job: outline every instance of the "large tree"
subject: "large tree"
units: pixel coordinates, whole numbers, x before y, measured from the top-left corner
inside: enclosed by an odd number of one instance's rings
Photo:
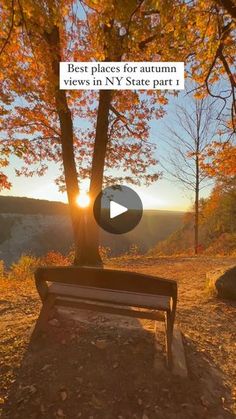
[[[112,95],[116,108],[108,121],[110,102],[107,116],[103,112],[102,91],[99,95],[98,113],[95,109],[97,94],[83,92],[70,95],[59,89],[59,62],[63,59],[80,60],[97,58],[97,52],[89,39],[87,21],[74,14],[73,1],[66,2],[63,8],[59,8],[61,2],[49,1],[37,5],[32,1],[23,1],[12,4],[8,11],[18,18],[11,29],[11,41],[17,50],[17,60],[13,66],[5,68],[6,91],[12,93],[15,99],[10,112],[3,113],[1,128],[3,135],[1,142],[3,152],[5,156],[15,153],[24,159],[25,166],[17,174],[33,175],[35,173],[43,175],[46,169],[48,160],[62,163],[63,177],[71,212],[76,244],[76,263],[94,263],[99,262],[97,235],[95,231],[88,250],[83,244],[78,232],[81,222],[76,200],[79,190],[78,180],[87,175],[91,178],[91,196],[95,196],[102,184],[107,143],[109,137],[109,154],[107,158],[107,166],[120,167],[129,160],[129,170],[127,170],[126,178],[149,181],[156,179],[158,174],[149,168],[157,162],[152,156],[152,146],[147,142],[149,127],[147,121],[153,117],[161,117],[163,113],[161,104],[157,101],[134,92]],[[92,122],[89,130],[83,133],[76,127],[76,118],[86,116]],[[126,111],[129,115],[129,124],[122,112],[126,102]],[[94,143],[94,116],[98,114]],[[92,166],[88,156],[94,147]],[[94,225],[92,213],[89,224]],[[10,58],[6,49],[5,57]],[[104,131],[107,139],[104,143]],[[163,95],[159,94],[160,101]],[[18,99],[23,98],[23,103]],[[125,132],[125,138],[121,137]]]

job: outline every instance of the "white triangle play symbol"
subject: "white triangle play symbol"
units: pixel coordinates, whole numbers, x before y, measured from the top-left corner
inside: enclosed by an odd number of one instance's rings
[[[110,218],[112,219],[128,211],[128,208],[113,201],[110,201]]]

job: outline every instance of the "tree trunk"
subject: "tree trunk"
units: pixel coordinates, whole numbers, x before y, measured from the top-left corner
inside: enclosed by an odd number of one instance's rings
[[[198,254],[199,242],[199,198],[199,158],[197,153],[196,160],[196,177],[195,196],[195,213],[194,232],[194,252],[196,256]]]
[[[79,259],[78,255],[81,253],[82,241],[82,237],[79,245],[79,232],[81,216],[80,212],[76,204],[76,200],[79,190],[73,143],[73,127],[72,116],[68,104],[65,90],[59,90],[59,64],[61,60],[60,51],[60,35],[58,26],[54,26],[50,33],[46,32],[44,33],[44,37],[50,49],[51,64],[54,87],[54,92],[55,102],[60,124],[61,137],[62,155],[66,188],[70,210],[73,230],[77,257],[76,260],[77,264]]]
[[[61,60],[60,53],[60,36],[58,27],[54,26],[53,30],[49,33],[45,33],[45,38],[50,48],[51,52],[52,62],[51,62],[55,88],[55,99],[57,112],[59,117],[61,133],[62,155],[66,186],[72,221],[75,243],[75,265],[102,266],[102,261],[99,252],[99,229],[94,218],[93,211],[93,205],[96,197],[102,189],[105,160],[108,138],[109,112],[112,94],[110,90],[104,91],[100,91],[95,140],[92,164],[90,190],[91,204],[87,210],[79,210],[76,205],[76,201],[79,191],[73,144],[73,126],[71,113],[68,105],[65,91],[59,89],[59,64]]]
[[[236,19],[236,5],[234,1],[235,0],[218,0],[218,3],[230,14],[232,18]]]
[[[103,180],[105,161],[108,139],[109,113],[112,95],[112,91],[108,90],[101,90],[99,93],[99,101],[97,117],[96,131],[92,163],[90,187],[90,194],[91,204],[89,207],[87,216],[86,245],[82,250],[81,258],[84,264],[90,266],[102,266],[102,261],[99,252],[99,228],[95,220],[93,213],[93,208],[94,202],[97,196],[101,191],[103,186]]]

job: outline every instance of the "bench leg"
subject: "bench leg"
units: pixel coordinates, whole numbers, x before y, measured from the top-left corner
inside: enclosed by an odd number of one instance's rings
[[[43,303],[39,316],[37,320],[33,331],[31,336],[31,340],[35,339],[40,333],[41,332],[45,330],[50,313],[53,306],[54,306],[55,298],[53,295],[49,295]]]
[[[172,355],[172,347],[173,329],[173,323],[170,311],[165,314],[165,319],[166,337],[166,344],[167,360],[167,364],[169,369],[172,369],[173,364]]]

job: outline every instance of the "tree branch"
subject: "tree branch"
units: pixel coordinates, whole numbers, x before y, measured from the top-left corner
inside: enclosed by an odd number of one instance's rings
[[[232,18],[236,19],[236,5],[233,0],[218,0],[217,3],[222,7],[230,14]]]
[[[4,42],[2,47],[0,51],[0,55],[2,54],[10,39],[11,35],[14,25],[14,17],[15,13],[14,8],[14,0],[12,0],[11,8],[12,10],[11,23],[7,37]]]

